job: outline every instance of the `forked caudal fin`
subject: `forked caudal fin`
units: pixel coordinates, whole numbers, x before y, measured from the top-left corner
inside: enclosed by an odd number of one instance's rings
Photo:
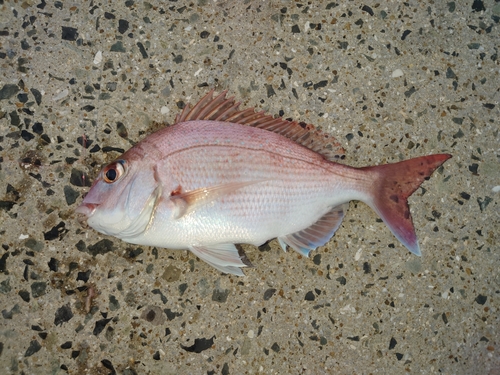
[[[407,199],[438,167],[452,156],[448,154],[435,154],[416,158],[392,164],[361,168],[361,170],[376,172],[378,177],[370,189],[369,193],[371,200],[366,202],[371,206],[382,219],[399,241],[413,253],[420,256],[421,254],[408,204]]]

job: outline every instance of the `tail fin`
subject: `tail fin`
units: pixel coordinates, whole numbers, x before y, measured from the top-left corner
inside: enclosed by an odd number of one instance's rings
[[[399,241],[413,253],[420,256],[421,254],[410,212],[407,199],[421,184],[424,180],[428,180],[433,171],[452,156],[448,154],[435,154],[416,158],[392,164],[360,168],[363,170],[369,170],[376,173],[379,177],[370,190],[371,201],[367,202],[376,212],[382,219]]]

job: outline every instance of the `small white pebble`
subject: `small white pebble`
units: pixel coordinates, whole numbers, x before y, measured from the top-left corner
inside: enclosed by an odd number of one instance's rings
[[[94,58],[93,62],[95,65],[99,65],[102,61],[102,51],[99,50],[95,55]]]
[[[161,114],[166,114],[170,112],[169,108],[166,106],[162,106],[160,112],[161,110]]]
[[[495,193],[500,192],[500,185],[496,185],[498,186],[494,186],[492,189],[493,192]]]
[[[20,240],[23,240],[29,238],[29,235],[21,234],[19,237]]]
[[[361,258],[362,248],[361,248],[356,252],[355,256],[355,260],[357,261]]]
[[[58,101],[64,98],[69,94],[69,90],[67,89],[65,89],[53,96],[52,100],[54,101]]]
[[[356,309],[349,304],[339,309],[340,314],[353,313],[357,312],[356,311]]]
[[[199,75],[203,69],[204,68],[201,68],[197,70],[194,74],[195,77]]]
[[[250,338],[254,338],[254,332],[253,330],[249,330],[247,336]]]
[[[392,73],[392,78],[395,78],[403,76],[404,74],[402,70],[398,68],[399,69],[394,70]]]

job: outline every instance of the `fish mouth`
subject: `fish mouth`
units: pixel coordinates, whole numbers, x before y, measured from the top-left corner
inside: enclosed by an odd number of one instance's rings
[[[87,220],[95,211],[99,204],[87,203],[82,203],[80,206],[75,209],[75,213],[79,214],[78,221],[82,226],[83,227],[88,227]]]
[[[76,213],[85,215],[87,217],[91,216],[99,205],[100,204],[88,203],[83,203],[78,207],[77,207],[75,211]]]

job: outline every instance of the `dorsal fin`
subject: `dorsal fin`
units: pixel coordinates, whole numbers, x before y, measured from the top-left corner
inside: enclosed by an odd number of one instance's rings
[[[190,104],[187,104],[181,113],[176,116],[175,123],[197,120],[201,120],[222,121],[255,127],[276,133],[284,136],[322,155],[327,159],[333,161],[337,161],[344,158],[345,151],[340,144],[334,137],[319,130],[310,124],[300,123],[296,121],[289,121],[282,118],[276,118],[267,114],[263,111],[256,113],[254,108],[239,109],[240,102],[235,102],[234,97],[226,98],[227,91],[224,91],[214,98],[214,90],[210,90],[193,108]]]

